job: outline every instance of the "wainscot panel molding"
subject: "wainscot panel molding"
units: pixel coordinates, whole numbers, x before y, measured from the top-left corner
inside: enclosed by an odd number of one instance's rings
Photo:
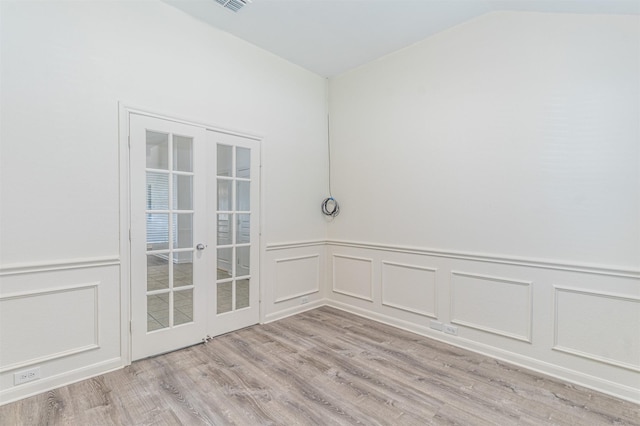
[[[429,248],[378,244],[366,242],[356,242],[337,240],[327,240],[327,244],[331,246],[347,247],[403,253],[464,260],[468,260],[509,265],[522,266],[526,266],[544,269],[560,270],[574,272],[583,272],[587,273],[640,279],[640,269],[634,268],[619,267],[607,265],[586,264],[560,261],[548,259],[537,259],[502,255],[452,251]]]
[[[313,240],[311,241],[303,241],[267,244],[262,256],[261,295],[261,323],[269,322],[324,305],[325,292],[326,246],[324,240]]]
[[[640,372],[640,303],[640,298],[620,295],[606,292],[590,291],[567,287],[555,286],[555,311],[554,350],[564,352],[584,358],[628,369],[635,372]]]
[[[2,339],[0,351],[0,405],[5,403],[122,367],[124,363],[121,345],[120,266],[117,258],[88,258],[6,267],[2,268],[3,273],[0,279],[0,335]],[[32,381],[18,384],[15,379],[15,374],[37,368],[40,377]]]
[[[450,309],[451,323],[461,325],[502,336],[531,343],[532,327],[532,283],[528,281],[521,281],[513,279],[495,277],[459,271],[451,271]]]
[[[343,254],[332,254],[333,276],[333,281],[332,292],[359,299],[371,302],[373,301],[373,259],[356,257]]]
[[[54,289],[24,292],[0,296],[0,325],[2,343],[0,347],[0,373],[23,368],[94,349],[99,348],[99,331],[98,288],[100,282],[66,286]],[[23,317],[28,312],[29,327],[27,331],[21,326],[25,321],[15,324],[15,319]],[[60,330],[64,330],[65,339],[58,338]]]
[[[410,312],[427,317],[433,318],[437,318],[437,296],[436,275],[437,269],[414,265],[386,261],[382,261],[382,279],[381,283],[382,291],[382,305]]]
[[[33,273],[40,272],[45,272],[92,268],[99,267],[120,265],[120,259],[117,257],[91,257],[93,258],[74,259],[61,261],[28,263],[21,264],[0,266],[0,276],[7,276]]]
[[[320,291],[320,254],[311,254],[311,255],[283,258],[275,260],[276,266],[276,280],[275,303],[280,303],[292,299],[316,293]]]
[[[340,241],[327,241],[327,257],[333,260],[327,267],[326,301],[328,305],[395,326],[631,401],[640,404],[640,273],[636,270],[480,254],[458,253],[437,250]]]
[[[278,243],[272,243],[266,245],[266,251],[285,250],[299,248],[317,246],[323,247],[327,244],[325,240],[311,240],[307,241],[288,242]]]

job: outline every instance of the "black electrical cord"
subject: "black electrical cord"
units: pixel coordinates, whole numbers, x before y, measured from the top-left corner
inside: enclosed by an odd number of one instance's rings
[[[331,191],[331,156],[330,133],[330,128],[329,115],[327,115],[327,134],[328,156],[328,160],[329,172],[328,176],[329,192],[329,197],[323,200],[321,207],[322,213],[327,216],[335,217],[339,214],[340,210],[339,204],[333,197]]]

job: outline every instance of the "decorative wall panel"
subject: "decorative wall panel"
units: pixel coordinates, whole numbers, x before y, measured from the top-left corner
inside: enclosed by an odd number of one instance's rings
[[[597,292],[561,287],[555,287],[555,326],[554,349],[560,351],[640,372],[640,311],[640,299],[602,292]]]
[[[482,330],[491,333],[527,342],[531,342],[531,315],[532,309],[531,282],[482,275],[471,273],[451,271],[451,323]]]
[[[372,269],[372,260],[370,259],[334,254],[333,257],[333,292],[365,300],[372,301],[373,294]]]
[[[275,301],[277,303],[320,291],[320,254],[313,254],[313,255],[285,258],[275,260],[276,266]]]
[[[382,304],[391,307],[433,318],[437,318],[436,293],[436,269],[419,266],[382,261]]]
[[[15,294],[0,297],[0,334],[2,341],[0,348],[0,372],[22,367],[97,348],[99,344],[98,333],[98,282],[84,285],[58,288],[60,289]]]

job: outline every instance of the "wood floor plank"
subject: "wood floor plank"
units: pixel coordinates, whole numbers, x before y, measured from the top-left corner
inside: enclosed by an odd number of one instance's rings
[[[136,362],[126,368],[0,407],[0,425],[386,425],[640,425],[640,406],[620,400],[521,368],[328,307],[323,307],[269,324],[251,327],[218,337],[207,343]]]

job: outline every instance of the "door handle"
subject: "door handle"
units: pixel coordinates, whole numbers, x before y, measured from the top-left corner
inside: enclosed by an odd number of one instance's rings
[[[200,251],[204,250],[206,247],[207,246],[201,243],[199,243],[198,245],[197,243],[196,249]]]

